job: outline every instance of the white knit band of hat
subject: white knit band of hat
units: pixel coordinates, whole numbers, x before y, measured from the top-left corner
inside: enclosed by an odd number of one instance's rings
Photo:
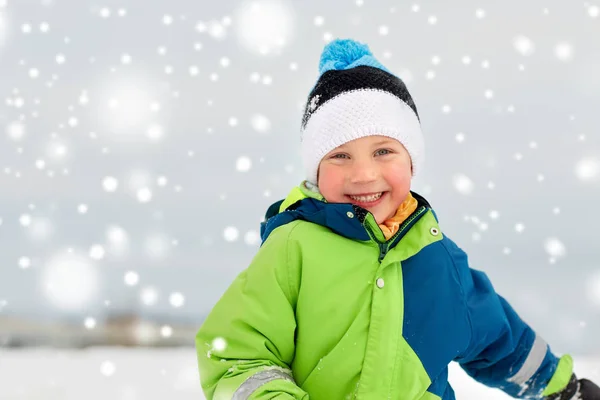
[[[411,158],[413,177],[420,169],[423,161],[424,151],[424,141],[419,120],[415,113],[409,106],[396,96],[386,91],[375,89],[360,89],[341,93],[320,106],[310,118],[302,132],[302,138],[301,151],[307,180],[316,185],[318,168],[323,157],[332,150],[341,145],[350,141],[367,136],[378,135],[385,136],[396,139],[405,147]]]

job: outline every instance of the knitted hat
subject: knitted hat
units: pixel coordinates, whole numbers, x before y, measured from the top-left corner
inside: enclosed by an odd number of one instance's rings
[[[308,98],[302,121],[301,151],[306,173],[306,179],[313,184],[317,184],[317,172],[321,159],[334,148],[352,140],[372,135],[379,135],[391,137],[402,143],[411,157],[413,174],[420,170],[424,151],[424,143],[417,109],[405,85],[401,79],[392,74],[374,58],[367,45],[351,40],[342,40],[338,39],[326,45],[321,56],[319,67],[320,76]]]

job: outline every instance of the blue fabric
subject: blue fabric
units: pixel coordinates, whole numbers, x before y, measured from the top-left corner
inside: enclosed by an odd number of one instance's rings
[[[433,381],[428,389],[428,393],[429,392],[436,395],[445,400],[444,394],[445,394],[449,385],[448,382],[448,368],[445,368]]]
[[[443,400],[456,400],[454,391],[448,381],[448,368],[445,369],[432,383],[428,391],[429,392],[438,396]]]
[[[421,361],[432,382],[429,392],[442,397],[446,389],[448,364],[468,347],[471,334],[466,316],[467,310],[464,303],[457,272],[442,243],[450,239],[444,238],[443,240],[426,247],[416,255],[403,262],[402,266],[404,290],[404,311],[403,336]]]
[[[442,397],[442,400],[455,400],[456,398],[453,389],[450,384],[446,384],[446,389]]]
[[[372,54],[367,45],[350,39],[336,39],[327,44],[324,48],[320,58],[319,71],[321,75],[330,70],[344,70],[354,68],[358,66],[369,66],[381,69],[389,73],[392,73],[382,65]]]
[[[471,333],[468,346],[456,359],[467,373],[478,381],[488,386],[501,389],[514,398],[539,398],[555,371],[558,364],[558,358],[552,354],[549,346],[547,346],[545,358],[533,377],[522,386],[507,381],[508,378],[514,375],[521,369],[532,347],[536,334],[519,316],[506,300],[496,293],[485,273],[469,268],[467,256],[455,243],[448,239],[443,241],[445,247],[456,268],[463,293],[462,300],[466,309]]]
[[[445,234],[443,239],[425,247],[417,254],[402,263],[404,298],[403,336],[421,361],[432,382],[429,391],[445,400],[454,400],[454,392],[447,382],[448,364],[452,361],[457,361],[471,377],[488,386],[499,388],[515,398],[539,397],[557,368],[558,360],[547,347],[545,360],[532,378],[523,387],[507,381],[518,372],[526,360],[535,338],[535,332],[522,320],[505,299],[497,294],[485,273],[470,268],[467,255]],[[288,210],[270,217],[260,226],[263,242],[274,229],[297,219],[301,219],[327,227],[341,235],[357,240],[371,240],[369,234],[358,218],[349,218],[346,212],[353,212],[352,204],[327,203],[310,198],[306,198],[290,206]],[[418,202],[431,210],[423,198]]]
[[[447,382],[447,364],[453,360],[458,361],[469,375],[485,385],[501,389],[513,397],[540,396],[557,367],[558,361],[548,347],[543,363],[532,379],[522,386],[507,381],[522,368],[535,339],[535,332],[519,317],[506,300],[497,294],[487,276],[483,272],[469,268],[467,255],[446,235],[443,240],[425,248],[418,254],[403,263],[404,299],[404,318],[403,335],[424,366],[433,382],[429,391],[443,398],[453,399],[453,392],[441,382]]]
[[[370,236],[358,218],[348,218],[348,212],[355,214],[352,204],[346,203],[327,203],[311,198],[305,198],[296,204],[302,204],[294,209],[294,204],[287,210],[268,219],[261,224],[261,232],[262,244],[272,231],[279,226],[283,225],[298,219],[304,220],[324,226],[339,234],[352,239],[363,241],[370,240]]]

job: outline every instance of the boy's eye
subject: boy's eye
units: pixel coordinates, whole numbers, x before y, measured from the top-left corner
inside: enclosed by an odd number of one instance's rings
[[[379,155],[384,155],[389,154],[392,152],[388,149],[380,149],[376,151],[376,154]]]
[[[336,158],[340,159],[345,158],[347,158],[347,155],[342,153],[338,153],[340,154],[336,154],[331,157],[332,158],[336,159]]]

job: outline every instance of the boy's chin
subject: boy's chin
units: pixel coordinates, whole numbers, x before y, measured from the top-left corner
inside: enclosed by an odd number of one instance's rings
[[[373,216],[377,224],[381,224],[387,219],[386,216],[387,215],[382,214],[381,210],[371,210],[367,209]]]
[[[382,224],[386,221],[393,217],[396,213],[397,209],[393,209],[388,212],[377,211],[373,214],[377,223],[378,224]]]
[[[375,219],[377,224],[380,225],[384,223],[388,218],[382,217],[375,214],[374,215]]]

